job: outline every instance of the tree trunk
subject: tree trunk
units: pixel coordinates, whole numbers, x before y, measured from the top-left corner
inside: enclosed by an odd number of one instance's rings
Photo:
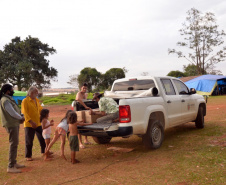
[[[20,77],[17,77],[17,83],[18,91],[21,91],[22,87]]]
[[[18,83],[17,85],[18,89],[18,91],[21,91],[22,87],[21,88],[21,84]]]

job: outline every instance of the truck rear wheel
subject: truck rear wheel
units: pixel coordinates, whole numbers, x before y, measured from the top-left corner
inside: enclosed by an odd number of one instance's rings
[[[106,144],[110,142],[112,138],[113,137],[94,137],[93,135],[93,139],[96,143],[101,144]]]
[[[150,149],[155,149],[159,148],[162,144],[164,137],[164,130],[163,126],[159,120],[150,120],[147,130],[146,134],[144,135],[142,139],[144,144],[145,148]]]
[[[198,129],[204,128],[204,118],[203,107],[200,106],[198,112],[197,119],[196,117],[195,124],[196,128],[200,128]]]

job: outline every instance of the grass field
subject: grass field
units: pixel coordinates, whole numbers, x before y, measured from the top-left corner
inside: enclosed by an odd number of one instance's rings
[[[57,96],[44,96],[40,98],[40,101],[45,105],[66,105],[70,104],[69,105],[75,100],[76,94],[74,93],[70,94],[60,94]],[[87,99],[92,99],[93,97],[93,93],[89,93]]]
[[[33,149],[33,155],[34,161],[30,162],[25,161],[24,154],[24,131],[22,125],[20,131],[20,142],[18,152],[18,161],[26,165],[21,174],[8,174],[6,171],[8,161],[8,136],[5,130],[1,126],[0,131],[0,137],[1,141],[0,148],[0,184],[91,184],[149,184],[158,185],[164,184],[175,185],[196,185],[200,184],[204,185],[208,184],[219,185],[225,184],[226,180],[226,171],[225,169],[226,163],[226,96],[218,96],[214,97],[210,97],[207,104],[207,115],[205,118],[205,129],[196,129],[193,123],[189,123],[170,129],[165,132],[165,137],[162,147],[156,150],[145,150],[142,145],[142,139],[136,136],[128,138],[113,138],[109,144],[103,145],[95,144],[91,137],[88,139],[94,144],[88,145],[85,149],[81,149],[77,154],[77,158],[81,163],[73,165],[70,162],[70,150],[66,142],[65,152],[68,162],[60,158],[60,140],[53,146],[54,158],[52,161],[44,161],[40,153],[40,148],[36,138],[35,139]],[[50,117],[54,119],[57,125],[59,121],[64,115],[67,109],[71,109],[68,104],[63,106],[47,106],[50,110]],[[132,148],[133,152],[116,152],[106,149],[110,147]]]

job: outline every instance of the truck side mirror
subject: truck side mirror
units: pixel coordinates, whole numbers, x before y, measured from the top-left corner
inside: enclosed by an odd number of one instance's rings
[[[196,92],[195,88],[190,88],[190,94],[196,94]]]

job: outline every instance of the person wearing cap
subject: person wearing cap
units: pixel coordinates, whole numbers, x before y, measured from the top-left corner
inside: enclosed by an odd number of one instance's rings
[[[16,159],[17,157],[17,153],[19,141],[19,132],[20,124],[23,123],[24,119],[23,115],[20,112],[20,110],[15,101],[12,97],[14,93],[13,86],[9,84],[4,84],[6,85],[3,85],[0,91],[0,109],[1,121],[3,126],[6,130],[9,135],[9,141],[10,145],[9,150],[9,161],[7,169],[8,174],[9,173],[19,173],[22,171],[18,168],[26,167],[24,165],[18,164]]]
[[[87,91],[87,86],[88,86],[85,82],[81,88],[81,91],[78,92],[76,96],[75,100],[81,104],[85,110],[91,110],[91,108],[87,106],[86,105],[84,102],[84,100],[88,100],[87,99],[88,94],[86,93]],[[83,145],[82,138],[81,134],[78,134],[79,140],[79,145],[81,149],[82,147],[82,149],[86,147]],[[84,144],[91,144],[88,140],[87,136],[85,136],[85,139]]]
[[[98,102],[99,108],[99,112],[96,112],[92,111],[91,114],[98,114],[104,116],[97,119],[97,123],[111,123],[119,119],[119,111],[117,103],[112,98],[108,97],[101,97],[104,95],[97,92],[97,93],[94,94],[93,100],[96,100]]]

